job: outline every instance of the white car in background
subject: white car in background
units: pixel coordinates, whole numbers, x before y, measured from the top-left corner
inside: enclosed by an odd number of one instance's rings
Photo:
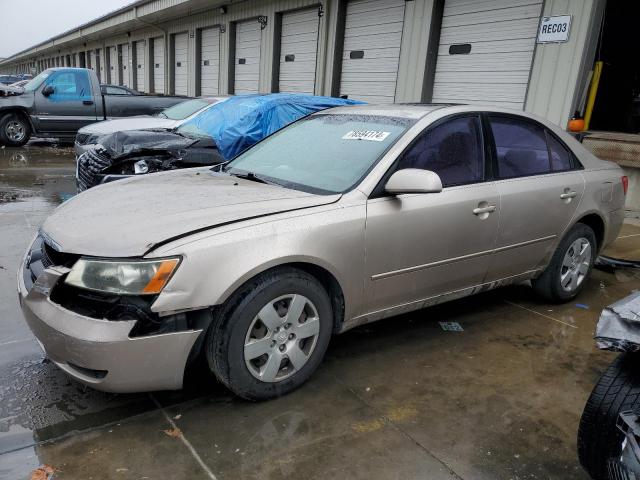
[[[78,157],[88,150],[95,147],[97,140],[100,136],[121,131],[158,129],[163,130],[171,130],[178,127],[202,111],[224,100],[229,97],[203,97],[184,101],[172,106],[153,116],[149,115],[121,118],[94,123],[81,128],[76,135],[75,146],[76,157]]]

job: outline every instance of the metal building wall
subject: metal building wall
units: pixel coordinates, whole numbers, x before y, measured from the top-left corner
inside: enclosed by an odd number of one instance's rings
[[[196,95],[198,74],[197,29],[220,26],[220,94],[228,93],[231,82],[229,60],[233,58],[230,23],[246,20],[256,21],[260,15],[268,19],[261,33],[262,48],[259,87],[261,93],[271,92],[274,88],[274,68],[278,43],[276,21],[277,14],[298,9],[323,6],[320,20],[315,92],[329,96],[339,90],[342,32],[346,0],[229,0],[225,2],[226,13],[221,13],[219,6],[224,2],[215,0],[152,0],[33,48],[0,65],[2,71],[14,71],[28,68],[29,62],[37,61],[39,70],[55,64],[75,53],[100,49],[101,80],[106,81],[107,51],[105,47],[127,43],[131,52],[135,41],[145,40],[147,64],[144,90],[151,91],[152,71],[151,38],[161,36],[167,39],[174,33],[188,32],[189,51],[188,95]],[[545,0],[543,16],[572,14],[571,34],[568,43],[536,45],[524,109],[544,116],[561,125],[566,123],[578,100],[587,72],[591,67],[599,23],[605,0]],[[396,102],[424,101],[431,99],[442,9],[445,0],[411,0],[406,3],[395,96]],[[168,86],[171,76],[169,57],[170,50],[168,42],[165,49],[164,70],[165,91],[169,91]],[[521,4],[520,0],[484,0],[483,4],[494,1],[496,5]]]
[[[569,42],[563,43],[537,44],[525,107],[527,111],[540,115],[564,127],[576,108],[586,79],[586,74],[592,67],[595,49],[599,32],[599,28],[606,0],[546,0],[543,11],[543,16],[562,15],[572,15],[572,21]]]

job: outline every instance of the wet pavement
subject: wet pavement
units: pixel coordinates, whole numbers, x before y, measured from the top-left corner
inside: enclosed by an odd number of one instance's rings
[[[578,299],[564,306],[541,303],[527,286],[510,287],[362,327],[334,338],[321,368],[305,386],[287,397],[264,403],[251,403],[235,398],[203,372],[193,372],[183,391],[133,395],[102,394],[74,382],[45,360],[19,312],[14,279],[20,258],[46,214],[75,192],[73,149],[34,145],[22,149],[0,148],[0,479],[28,479],[32,470],[45,463],[54,467],[56,479],[277,479],[281,478],[480,479],[587,478],[576,459],[575,439],[579,417],[592,386],[616,354],[597,350],[591,337],[601,308],[640,288],[640,274],[631,270],[596,271]],[[617,243],[606,253],[618,257],[640,259],[640,222],[626,224]],[[459,322],[464,332],[442,331],[439,321]]]

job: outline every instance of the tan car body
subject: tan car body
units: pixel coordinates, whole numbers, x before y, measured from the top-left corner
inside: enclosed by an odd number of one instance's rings
[[[417,122],[391,147],[358,186],[345,194],[323,196],[222,176],[206,168],[164,173],[93,188],[59,208],[43,225],[42,232],[65,252],[104,257],[182,257],[181,264],[152,307],[152,311],[167,315],[219,305],[249,279],[275,266],[296,264],[321,277],[331,291],[336,312],[335,327],[336,333],[366,323],[504,285],[533,278],[544,269],[564,234],[578,221],[584,220],[598,230],[600,249],[615,239],[622,224],[624,197],[619,166],[597,159],[563,130],[541,118],[491,107],[453,106],[443,107],[399,106],[363,106],[332,109],[331,114],[361,114],[411,118]],[[501,112],[534,118],[569,145],[585,169],[445,188],[441,192],[368,198],[398,156],[424,128],[444,117],[468,112]],[[201,331],[197,330],[131,339],[126,335],[135,323],[88,319],[63,309],[48,299],[50,288],[69,270],[52,268],[40,277],[28,293],[19,274],[19,288],[26,319],[50,357],[74,377],[102,390],[131,391],[181,387],[186,360]],[[115,373],[97,381],[69,367],[68,362]],[[473,210],[488,205],[497,207],[493,213],[474,215]],[[574,198],[560,198],[566,191],[577,192]],[[132,361],[146,358],[141,367]],[[114,350],[121,358],[113,359]]]

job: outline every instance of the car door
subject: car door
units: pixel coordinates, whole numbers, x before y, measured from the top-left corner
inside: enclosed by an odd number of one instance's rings
[[[53,133],[66,134],[74,133],[80,128],[97,120],[96,108],[88,72],[84,70],[61,70],[53,73],[40,88],[35,95],[36,113],[40,130]],[[47,96],[43,92],[48,87],[53,88],[53,93]]]
[[[382,311],[391,307],[407,305],[408,309],[421,307],[425,300],[481,284],[487,272],[490,254],[495,244],[500,213],[497,189],[485,170],[486,151],[480,115],[466,114],[441,120],[421,133],[399,158],[368,201],[366,227],[366,276],[367,306],[370,313]],[[392,173],[405,168],[419,168],[439,173],[444,188],[440,193],[391,195],[384,194],[383,185]]]
[[[496,249],[491,261],[487,281],[493,281],[531,272],[541,268],[571,221],[584,192],[585,186],[577,161],[566,146],[540,123],[519,116],[491,114],[487,117],[493,137],[496,178],[496,183],[500,197],[501,218]]]

